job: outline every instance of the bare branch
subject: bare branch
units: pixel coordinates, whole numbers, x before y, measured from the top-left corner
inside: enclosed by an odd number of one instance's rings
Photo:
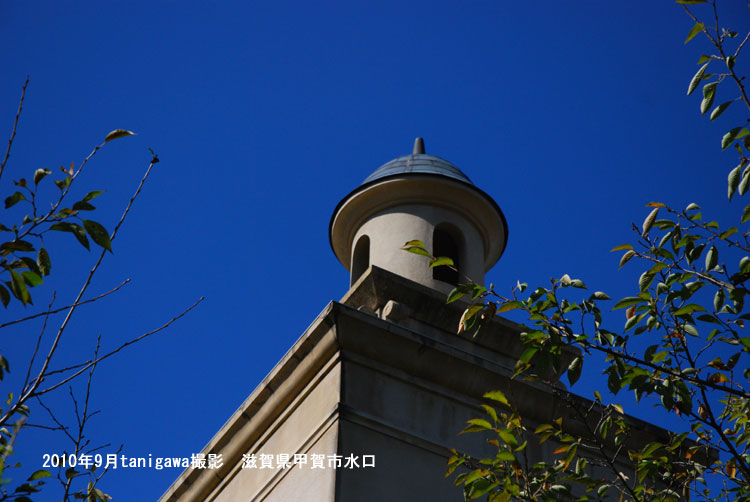
[[[26,376],[22,388],[22,393],[27,387],[36,356],[38,352],[44,333],[46,329],[47,322],[51,311],[52,306],[56,296],[56,292],[53,292],[52,298],[49,305],[47,310],[44,314],[44,321],[42,327],[38,336],[36,345],[30,361],[28,365]]]
[[[748,32],[748,33],[743,40],[739,45],[736,50],[733,56],[736,59],[744,45],[750,38],[750,32]]]
[[[68,309],[74,306],[78,306],[94,302],[107,296],[117,291],[125,285],[129,283],[131,279],[127,279],[119,285],[111,290],[101,294],[93,298],[69,305],[45,312],[38,313],[27,317],[14,320],[6,323],[0,324],[0,329],[12,325],[34,319],[42,316],[46,316],[51,314],[55,314]]]
[[[50,417],[57,426],[58,429],[63,431],[68,438],[72,441],[74,441],[74,439],[70,433],[68,432],[68,428],[61,423],[57,418],[49,407],[47,407],[41,399],[37,398],[38,404],[44,409],[45,409]]]
[[[69,309],[65,318],[60,326],[53,342],[48,352],[41,369],[29,387],[23,393],[16,402],[0,418],[0,424],[5,423],[18,409],[23,403],[31,397],[37,395],[36,391],[41,383],[47,375],[47,370],[53,356],[56,351],[62,336],[78,305],[81,304],[81,299],[89,286],[107,251],[106,249],[102,249],[98,259],[90,271],[81,289],[73,303]],[[124,221],[134,201],[140,192],[152,169],[155,163],[159,160],[154,158],[150,163],[135,193],[131,198],[124,212],[111,235],[110,241],[114,240],[120,227]],[[84,163],[93,156],[103,144],[96,147],[92,153],[87,157]],[[76,174],[81,173],[82,165]],[[63,383],[70,380],[66,379]]]
[[[78,371],[61,381],[49,387],[35,393],[34,395],[39,396],[56,389],[70,381],[78,376],[88,369],[115,354],[128,346],[138,342],[169,327],[174,322],[181,318],[203,301],[205,297],[202,297],[181,313],[173,318],[163,325],[155,329],[145,333],[121,345],[116,349],[96,359],[87,362],[80,365],[60,370],[52,371],[43,375],[46,377],[53,374],[62,372],[80,367]]]
[[[4,158],[0,166],[0,178],[1,178],[6,164],[9,158],[13,141],[15,137],[20,116],[22,109],[25,96],[26,89],[28,85],[29,81],[28,75],[22,88],[22,92],[17,113],[15,118],[11,136],[9,140],[8,147]]]

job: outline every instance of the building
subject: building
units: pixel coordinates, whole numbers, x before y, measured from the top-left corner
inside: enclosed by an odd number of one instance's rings
[[[386,162],[336,206],[328,232],[334,253],[351,274],[350,289],[340,301],[330,303],[202,451],[207,455],[222,455],[221,469],[187,469],[160,499],[164,502],[187,501],[443,501],[462,501],[462,492],[443,476],[449,448],[454,447],[479,455],[493,451],[476,436],[457,436],[467,420],[479,416],[481,396],[490,389],[502,389],[515,400],[524,416],[543,424],[567,413],[565,403],[553,397],[547,385],[510,378],[521,348],[518,326],[497,316],[474,338],[455,334],[465,303],[445,304],[445,295],[465,275],[482,284],[486,273],[502,255],[508,238],[506,219],[495,201],[472,183],[462,171],[443,159],[425,154],[423,141],[418,137],[412,154]],[[444,268],[428,269],[426,258],[400,250],[406,241],[420,239],[434,254],[451,256],[457,265],[458,274]],[[556,445],[551,441],[531,452],[548,459]],[[657,431],[646,424],[639,424],[645,440]],[[314,460],[324,458],[324,468],[315,468]],[[264,460],[273,468],[262,468]]]

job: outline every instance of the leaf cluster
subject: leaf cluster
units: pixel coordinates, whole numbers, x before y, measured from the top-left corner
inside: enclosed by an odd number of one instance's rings
[[[476,459],[454,450],[448,462],[448,475],[457,473],[454,482],[463,487],[466,500],[486,496],[489,501],[526,500],[719,500],[750,500],[750,339],[744,326],[750,319],[746,306],[750,285],[750,204],[746,204],[730,227],[705,217],[695,202],[679,209],[653,201],[641,225],[633,225],[635,241],[612,249],[622,253],[619,267],[638,265],[643,270],[630,295],[613,302],[605,292],[583,293],[585,283],[566,274],[532,290],[520,281],[507,297],[468,281],[452,291],[447,301],[469,298],[458,332],[480,328],[483,317],[517,310],[529,320],[520,333],[524,348],[518,357],[512,378],[540,382],[576,416],[579,427],[574,435],[560,417],[548,424],[532,424],[517,411],[514,400],[497,391],[484,396],[495,403],[482,405],[486,418],[471,419],[463,432],[484,434],[498,452],[493,458]],[[743,77],[737,74],[738,58],[749,37],[719,26],[716,1],[677,0],[694,23],[684,43],[702,34],[716,51],[699,57],[700,67],[688,84],[688,96],[701,87],[700,113],[715,121],[735,102],[750,110]],[[608,400],[622,392],[631,390],[637,403],[647,403],[680,420],[686,430],[640,444],[632,440],[633,422],[616,403],[605,403],[599,391],[591,402],[565,393],[554,382],[563,373],[571,387],[578,383],[587,361],[592,357],[604,360]],[[735,124],[722,136],[721,149],[735,148],[740,163],[728,172],[728,200],[745,196],[750,189],[750,131],[742,124]],[[547,462],[528,454],[528,445],[532,440],[541,445],[551,442]],[[690,9],[704,3],[716,24],[700,22]],[[734,97],[715,105],[720,90],[729,90],[729,81],[738,92]],[[434,260],[420,243],[411,245]],[[619,312],[625,313],[622,321],[612,320]]]

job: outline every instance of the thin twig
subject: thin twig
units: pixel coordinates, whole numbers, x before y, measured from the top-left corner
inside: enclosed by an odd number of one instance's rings
[[[159,332],[167,328],[173,323],[185,315],[203,301],[205,297],[202,297],[180,314],[173,318],[163,325],[124,343],[114,350],[98,358],[76,366],[81,368],[77,372],[52,386],[36,392],[34,395],[39,396],[56,389],[75,378],[91,367],[106,359],[120,351],[126,347],[142,340],[147,337]],[[75,367],[71,367],[65,369],[53,371],[45,374],[45,376],[66,371],[67,370],[75,369]]]
[[[743,40],[739,45],[736,50],[733,56],[736,59],[745,43],[750,39],[750,32],[748,32],[748,33]]]
[[[22,92],[17,113],[15,118],[12,132],[9,141],[7,150],[4,158],[0,166],[0,178],[1,178],[6,164],[9,158],[13,141],[17,131],[17,127],[22,109],[25,96],[26,89],[29,82],[29,76],[27,76],[24,84],[22,88]]]
[[[68,432],[68,428],[61,423],[54,414],[50,408],[45,405],[41,399],[37,398],[38,404],[44,409],[45,409],[55,424],[58,426],[59,430],[62,430],[68,438],[72,441],[74,441],[74,439],[70,433]]]
[[[721,39],[712,37],[708,30],[703,28],[703,32],[707,37],[719,51],[721,58],[727,65],[728,68],[728,59],[724,51]],[[740,91],[743,100],[748,108],[750,108],[750,100],[747,95],[741,80],[736,74],[733,68],[729,68],[730,72]],[[681,5],[688,15],[694,22],[699,23],[697,18],[685,5]],[[716,23],[717,37],[720,37],[719,32],[718,19],[716,19]],[[713,5],[714,8],[715,18],[717,18],[715,2]]]
[[[44,321],[42,327],[38,336],[35,348],[28,366],[26,375],[22,389],[26,389],[28,384],[32,368],[42,340],[45,331],[47,323],[51,310],[53,304],[56,296],[56,292],[53,292],[52,298],[48,307],[47,311],[40,315],[44,315]]]
[[[50,210],[43,216],[31,224],[29,228],[19,234],[16,235],[16,239],[19,240],[30,234],[34,235],[32,231],[44,223],[56,213],[57,209],[66,197],[74,182],[90,159],[107,143],[105,142],[94,147],[91,153],[86,157],[84,159],[79,167],[70,177],[70,181],[60,195],[57,201],[52,205]]]
[[[70,392],[75,406],[76,418],[78,422],[78,432],[76,440],[74,442],[75,447],[74,454],[79,455],[83,448],[87,447],[88,441],[84,442],[84,432],[87,422],[96,412],[89,416],[88,409],[89,401],[91,393],[91,384],[94,372],[97,364],[93,364],[90,368],[87,382],[82,414],[79,414],[78,404],[73,393],[71,388]],[[68,500],[70,489],[72,485],[73,477],[66,476],[67,480],[64,487],[64,493],[63,500]],[[97,359],[98,354],[101,347],[101,335],[99,335],[94,353],[94,359]]]
[[[128,278],[119,285],[111,290],[90,299],[82,301],[76,304],[75,303],[44,312],[38,313],[27,317],[14,320],[6,323],[0,324],[0,329],[4,328],[8,326],[34,319],[38,317],[45,316],[51,314],[55,314],[68,309],[74,306],[78,306],[93,302],[105,297],[117,291],[132,280]]]
[[[98,269],[106,253],[107,249],[102,249],[97,261],[90,271],[88,276],[62,324],[45,361],[42,369],[39,374],[31,391],[32,394],[41,382],[45,375],[47,369],[61,337],[78,304],[79,304],[94,275]],[[110,242],[114,241],[118,231],[125,219],[135,199],[140,192],[154,164],[151,162],[141,180],[135,193],[131,198],[125,209],[110,238]]]
[[[0,419],[0,424],[5,423],[18,409],[25,401],[36,394],[36,390],[47,375],[47,370],[53,356],[56,351],[63,333],[91,282],[102,261],[107,250],[103,248],[97,261],[90,271],[79,293],[68,311],[66,316],[59,328],[41,369],[29,388],[19,397],[18,401],[5,412]],[[153,167],[155,159],[152,159],[135,193],[131,198],[124,212],[116,226],[110,238],[110,242],[114,240],[118,231],[129,211],[135,199],[140,192]],[[92,157],[94,154],[102,145],[96,147],[86,160]],[[83,168],[82,164],[78,172]],[[67,378],[64,382],[69,381]]]

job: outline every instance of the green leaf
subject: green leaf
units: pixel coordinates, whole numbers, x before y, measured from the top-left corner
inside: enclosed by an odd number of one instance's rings
[[[684,331],[689,334],[695,337],[698,337],[699,335],[697,330],[693,325],[689,324],[686,323],[683,327]]]
[[[523,307],[523,303],[519,301],[509,301],[498,307],[496,313],[500,314],[506,312]]]
[[[725,298],[725,294],[724,290],[720,287],[715,294],[713,302],[715,311],[719,311],[724,303]]]
[[[534,347],[529,347],[524,350],[519,358],[519,362],[524,363],[524,364],[529,362],[534,355],[538,352],[538,349]]]
[[[606,293],[599,291],[595,291],[591,296],[592,299],[601,300],[609,300],[611,299]]]
[[[430,262],[429,268],[433,268],[439,266],[454,266],[454,263],[452,259],[448,257],[435,257],[437,258],[433,258]]]
[[[492,430],[493,426],[486,420],[482,419],[471,419],[467,421],[468,424],[475,425],[481,427],[485,429]]]
[[[703,99],[700,106],[701,114],[705,114],[710,108],[714,102],[715,94],[718,82],[713,82],[706,84],[703,88]]]
[[[22,263],[31,271],[41,276],[41,272],[35,260],[26,256],[24,256],[19,258]],[[19,267],[13,267],[16,268],[21,268]]]
[[[512,462],[516,460],[515,456],[512,452],[508,450],[503,449],[498,451],[496,456],[495,457],[497,460],[502,461],[507,461]]]
[[[432,256],[423,246],[420,241],[410,241],[403,247],[401,249],[412,253],[432,258]],[[413,243],[420,243],[418,244],[411,244]]]
[[[26,480],[29,481],[34,481],[45,478],[50,477],[51,477],[51,473],[49,471],[45,470],[37,470]]]
[[[116,129],[107,134],[104,141],[106,143],[113,140],[137,134],[134,132],[122,129]]]
[[[45,169],[37,169],[34,174],[33,180],[35,185],[38,185],[40,181],[46,177],[47,175],[51,174],[51,170]]]
[[[731,200],[739,184],[740,180],[740,173],[743,166],[741,163],[740,165],[736,167],[731,171],[728,176],[728,196],[729,200]]]
[[[483,294],[487,292],[487,288],[472,283],[471,286],[473,286],[472,299],[475,300],[478,298]]]
[[[108,232],[102,225],[97,222],[89,220],[83,220],[83,224],[87,232],[94,242],[112,253],[110,237]]]
[[[578,356],[572,361],[568,368],[568,372],[567,373],[569,382],[572,387],[580,376],[582,368],[582,357]]]
[[[738,232],[738,229],[735,227],[730,227],[730,228],[720,234],[720,239],[725,240],[733,234]]]
[[[659,208],[657,207],[651,211],[644,221],[642,227],[642,235],[645,237],[648,233],[652,227],[655,220],[657,216]]]
[[[699,205],[694,203],[690,203],[686,208],[686,211],[697,210],[701,209]]]
[[[738,187],[738,191],[739,195],[744,195],[747,191],[750,186],[750,169],[746,167],[744,171],[740,182]]]
[[[646,301],[639,297],[625,297],[616,303],[612,310],[618,310],[616,309],[626,308],[636,304],[645,302]]]
[[[23,200],[26,200],[23,194],[23,193],[17,191],[12,195],[6,198],[5,201],[5,208],[7,209],[11,207],[17,203]]]
[[[470,498],[473,499],[477,499],[488,493],[499,485],[499,483],[491,481],[487,479],[478,479],[471,485]]]
[[[39,275],[34,272],[30,271],[23,271],[21,274],[25,280],[25,281],[30,287],[34,287],[43,283],[42,279]]]
[[[11,269],[10,271],[11,277],[10,287],[15,297],[21,301],[23,305],[31,303],[31,298],[30,294],[27,289],[24,281],[20,274]]]
[[[574,279],[570,281],[570,286],[581,289],[586,289],[586,285],[585,284],[582,280],[578,279]]]
[[[0,379],[1,381],[4,377],[4,372],[9,373],[10,373],[9,364],[7,360],[1,354],[0,356]],[[0,431],[6,432],[6,428],[2,428]]]
[[[484,394],[483,397],[487,399],[493,400],[498,402],[509,408],[511,407],[506,397],[503,392],[499,390],[494,390],[496,391],[491,391]]]
[[[621,387],[621,380],[615,369],[617,369],[613,366],[611,366],[612,371],[609,371],[608,382],[607,382],[610,392],[616,395],[619,391]]]
[[[446,300],[446,303],[451,303],[459,299],[465,295],[466,293],[464,289],[462,288],[457,287],[452,290],[449,294]]]
[[[635,254],[636,253],[632,250],[625,252],[621,259],[619,263],[619,268],[623,268],[621,267],[630,260]]]
[[[706,69],[709,63],[707,62],[700,68],[691,80],[688,88],[687,95],[690,95],[698,86],[702,79]]]
[[[691,314],[695,312],[703,311],[707,310],[705,308],[697,304],[688,304],[677,310],[672,314],[676,316],[687,315]]]
[[[499,422],[499,418],[495,409],[492,407],[485,404],[483,404],[479,405],[482,407],[490,418],[492,418],[495,423]]]
[[[70,184],[72,181],[72,176],[68,176],[62,180],[55,180],[54,182],[57,187],[62,191],[66,189]]]
[[[104,193],[104,191],[90,191],[82,200],[82,202],[88,202],[93,199]],[[418,241],[413,241],[416,242],[420,242]]]
[[[612,252],[622,250],[633,250],[633,246],[629,244],[625,244],[617,246],[610,251]]]
[[[717,106],[712,112],[710,116],[710,120],[713,121],[717,118],[731,105],[733,101],[728,101]]]
[[[89,242],[86,236],[86,232],[84,228],[77,224],[68,222],[59,222],[54,224],[49,227],[50,230],[69,232],[73,234],[79,242],[80,244],[84,246],[87,250],[90,249]]]
[[[706,255],[705,260],[706,270],[709,271],[714,269],[718,263],[718,251],[715,245],[712,245]]]
[[[639,287],[641,292],[645,291],[650,285],[653,281],[655,275],[649,272],[650,271],[646,271],[639,277]]]
[[[725,134],[722,138],[721,146],[723,151],[725,149],[729,146],[736,140],[748,135],[750,132],[748,129],[741,127],[735,127]]]
[[[76,211],[84,210],[88,211],[95,210],[95,206],[94,206],[89,203],[84,201],[80,201],[75,203],[72,207],[73,210]]]
[[[684,43],[685,44],[686,44],[699,33],[703,31],[704,25],[703,23],[697,22],[690,31]]]
[[[37,264],[41,273],[45,276],[49,275],[51,268],[51,263],[50,258],[45,248],[41,247],[38,252],[37,259]]]
[[[508,429],[497,429],[497,433],[501,440],[507,444],[512,447],[518,446],[518,441],[514,434]]]
[[[9,293],[7,289],[4,286],[0,285],[0,301],[2,301],[3,307],[7,307],[9,303],[11,298]]]
[[[26,241],[20,240],[14,240],[0,244],[0,251],[2,255],[6,255],[10,253],[15,251],[24,252],[30,252],[34,250],[34,248],[32,244]]]

